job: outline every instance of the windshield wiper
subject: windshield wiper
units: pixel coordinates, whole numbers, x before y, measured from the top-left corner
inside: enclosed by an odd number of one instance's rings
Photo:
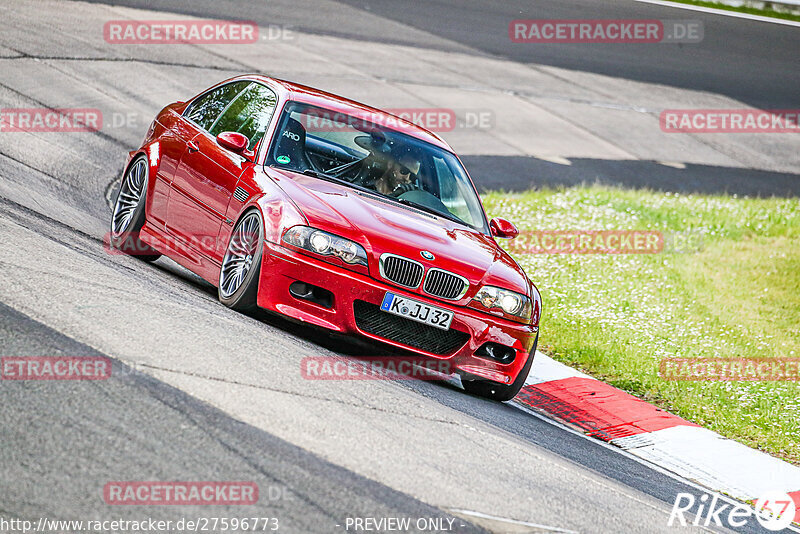
[[[439,216],[460,224],[464,224],[466,223],[454,215],[448,213],[444,213],[440,211],[423,204],[406,199],[402,198],[395,198],[396,201],[402,204],[430,213],[434,215]]]
[[[319,171],[312,169],[306,169],[302,171],[302,174],[324,180],[343,185],[362,191],[370,193],[374,193],[374,191],[344,179]]]
[[[339,183],[351,184],[345,180],[329,174],[309,168],[302,171],[302,174],[318,178],[336,182]]]

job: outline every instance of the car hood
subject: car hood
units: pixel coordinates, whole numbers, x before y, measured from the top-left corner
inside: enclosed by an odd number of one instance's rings
[[[370,261],[370,274],[378,279],[378,258],[385,253],[397,254],[417,261],[428,267],[444,269],[465,277],[470,281],[470,290],[465,296],[465,300],[473,295],[482,284],[494,285],[529,295],[529,284],[525,274],[512,258],[496,244],[491,236],[444,218],[339,184],[277,168],[267,168],[268,174],[286,193],[304,214],[311,226],[339,235],[362,244],[367,251]],[[429,261],[421,256],[422,251],[429,251],[436,257]]]

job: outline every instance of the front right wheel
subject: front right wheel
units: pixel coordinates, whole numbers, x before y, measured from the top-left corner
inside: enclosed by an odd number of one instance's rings
[[[529,374],[535,355],[538,342],[538,331],[536,338],[527,360],[515,381],[507,385],[492,381],[485,380],[476,378],[472,379],[471,375],[462,375],[462,385],[468,393],[490,399],[500,401],[508,401],[514,398],[522,388]]]

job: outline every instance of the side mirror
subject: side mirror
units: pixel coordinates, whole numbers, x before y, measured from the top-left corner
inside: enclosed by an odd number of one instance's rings
[[[495,218],[490,221],[490,229],[493,236],[500,238],[514,238],[520,233],[514,224],[502,218]]]
[[[219,145],[237,154],[239,154],[249,159],[253,157],[253,152],[248,150],[247,148],[250,142],[248,137],[238,132],[221,132],[216,138]]]

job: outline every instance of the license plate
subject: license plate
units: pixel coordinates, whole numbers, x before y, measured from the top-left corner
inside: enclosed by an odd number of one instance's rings
[[[425,324],[427,324],[444,330],[448,330],[453,318],[453,312],[433,306],[427,304],[419,301],[387,292],[381,305],[381,310]]]

